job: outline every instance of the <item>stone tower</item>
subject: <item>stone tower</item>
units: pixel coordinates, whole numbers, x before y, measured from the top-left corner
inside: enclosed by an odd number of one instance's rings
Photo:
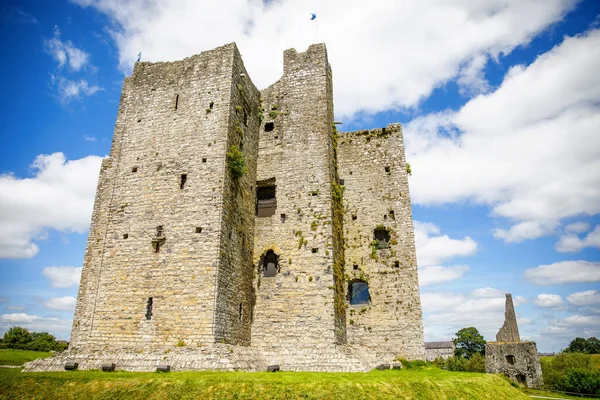
[[[103,161],[89,236],[70,345],[73,349],[124,348],[146,348],[172,346],[182,341],[191,346],[205,345],[221,340],[244,345],[250,344],[250,317],[252,278],[252,247],[254,210],[253,189],[255,181],[258,132],[259,92],[248,77],[236,46],[230,44],[178,62],[164,63],[137,63],[131,77],[125,78],[110,157]],[[226,167],[226,153],[233,145],[242,147],[248,159],[247,173],[235,183]]]
[[[115,363],[118,370],[149,371],[164,363],[175,369],[264,370],[269,364],[279,364],[283,370],[365,371],[399,357],[421,360],[424,356],[423,331],[407,171],[400,124],[376,130],[338,133],[333,118],[332,73],[324,44],[311,45],[306,52],[285,51],[282,79],[259,93],[249,77],[234,43],[173,63],[136,63],[132,76],[125,78],[110,157],[103,161],[85,257],[69,351],[28,365],[27,370],[61,370],[67,362],[77,362],[82,369],[98,368],[104,363]]]

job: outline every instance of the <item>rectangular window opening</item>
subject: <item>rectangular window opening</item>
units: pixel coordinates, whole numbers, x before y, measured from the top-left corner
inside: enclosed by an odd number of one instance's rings
[[[181,174],[180,185],[180,189],[184,189],[185,184],[187,180],[187,174]]]
[[[388,173],[390,173],[391,170],[389,166],[386,166],[385,168],[385,172]]]
[[[132,173],[136,173],[138,171],[138,167],[136,166],[132,168]]]
[[[201,233],[202,231],[202,227],[196,227],[195,229],[195,233]]]
[[[358,264],[354,263],[356,264],[353,264],[353,270],[358,270],[359,268]]]
[[[260,218],[261,217],[270,217],[274,215],[277,207],[276,192],[275,177],[267,180],[257,182],[256,199],[257,197],[256,210],[256,216]]]
[[[123,239],[128,239],[128,233],[124,233],[126,234],[123,234]]]
[[[207,158],[202,158],[202,163],[206,163],[207,162]]]
[[[280,215],[281,219],[281,222],[284,223],[286,219],[286,214],[282,214]]]
[[[266,132],[270,132],[274,130],[274,122],[267,122],[266,124],[265,122],[264,131]]]
[[[312,248],[312,253],[317,253],[318,252],[318,248]]]

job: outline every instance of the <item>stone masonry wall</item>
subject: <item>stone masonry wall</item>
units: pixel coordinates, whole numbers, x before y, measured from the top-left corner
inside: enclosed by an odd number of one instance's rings
[[[348,305],[347,324],[348,344],[365,346],[411,359],[424,359],[424,342],[413,225],[401,128],[399,124],[392,124],[383,129],[343,133],[338,138],[339,176],[344,183],[344,232],[347,282],[362,281],[368,284],[370,299],[369,304]],[[388,229],[390,237],[387,249],[377,249],[374,243],[374,231],[378,227]]]
[[[502,373],[514,381],[529,387],[541,387],[543,384],[543,380],[541,367],[537,353],[536,342],[488,342],[486,345],[486,373]]]
[[[254,262],[256,266],[256,301],[252,331],[252,344],[276,355],[293,346],[329,347],[336,342],[334,300],[331,179],[330,170],[330,137],[332,132],[331,93],[327,56],[325,45],[310,45],[305,54],[288,49],[284,54],[284,74],[280,81],[263,91],[264,120],[260,135],[257,179],[261,181],[275,178],[277,207],[274,216],[256,218]],[[279,273],[274,277],[264,277],[260,257],[272,249],[279,257]],[[268,133],[264,127],[270,122],[274,122],[274,129]]]
[[[253,244],[254,230],[256,166],[258,155],[258,145],[260,94],[248,76],[239,52],[235,49],[232,74],[229,119],[229,138],[227,146],[228,152],[234,146],[243,152],[247,171],[237,180],[233,178],[227,164],[224,173],[226,177],[224,202],[222,210],[222,226],[220,247],[221,255],[217,284],[217,299],[215,319],[215,341],[250,346],[251,320],[251,309],[253,301]]]
[[[215,306],[217,271],[220,264],[221,217],[226,184],[224,180],[225,156],[229,143],[233,63],[237,51],[233,43],[177,62],[165,63],[136,63],[132,77],[126,79],[121,100],[110,159],[104,164],[89,238],[72,338],[72,348],[132,348],[171,347],[176,345],[199,346],[214,342]],[[148,298],[152,298],[151,318],[147,318]],[[187,178],[182,188],[183,173]]]

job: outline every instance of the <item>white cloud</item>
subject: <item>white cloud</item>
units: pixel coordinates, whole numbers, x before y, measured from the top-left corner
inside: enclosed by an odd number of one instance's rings
[[[460,93],[464,95],[475,95],[489,91],[489,84],[485,78],[484,73],[484,69],[487,63],[487,57],[484,55],[476,55],[461,69],[457,81]]]
[[[600,305],[600,292],[597,290],[588,290],[586,291],[573,293],[567,296],[567,300],[570,305],[579,306],[585,306]]]
[[[600,137],[597,133],[600,125],[600,75],[596,72],[600,60],[600,30],[593,30],[576,37],[568,37],[559,45],[539,57],[529,66],[513,66],[506,75],[502,83],[494,92],[474,98],[459,110],[427,115],[411,121],[404,129],[407,153],[413,172],[410,183],[412,200],[418,204],[429,205],[466,201],[492,206],[492,215],[507,218],[515,224],[512,228],[495,230],[495,236],[511,243],[554,233],[561,219],[578,215],[594,215],[600,212]]]
[[[477,243],[468,236],[462,239],[452,239],[447,235],[441,235],[439,227],[433,224],[424,222],[414,221],[415,237],[415,241],[418,264],[421,267],[433,266],[458,256],[466,256],[474,254],[477,249]]]
[[[73,311],[75,307],[76,303],[76,298],[71,296],[60,297],[52,298],[42,301],[42,303],[46,308],[54,310],[65,311]]]
[[[79,99],[83,97],[88,97],[103,89],[96,85],[90,85],[87,80],[83,79],[76,80],[72,80],[59,76],[51,75],[51,80],[56,90],[56,95],[60,102],[67,105],[70,101]]]
[[[33,177],[21,179],[9,174],[0,175],[0,258],[31,258],[40,251],[34,241],[45,237],[45,229],[54,229],[65,232],[85,232],[89,226],[101,161],[101,157],[91,156],[76,160],[66,161],[63,153],[56,153],[49,155],[38,155],[31,167],[35,172]]]
[[[564,261],[546,265],[541,265],[535,268],[527,269],[524,274],[526,279],[537,285],[547,285],[558,284],[577,283],[596,282],[600,281],[600,262],[592,262],[579,260],[577,261]]]
[[[471,296],[481,298],[491,298],[503,296],[505,295],[505,292],[491,287],[485,287],[483,288],[478,288],[474,290],[471,292]]]
[[[50,267],[46,267],[42,270],[42,274],[48,278],[51,282],[51,286],[57,288],[64,288],[72,286],[78,286],[79,284],[82,268],[80,267],[56,266],[52,266]]]
[[[421,287],[426,286],[433,285],[454,280],[461,277],[469,270],[468,266],[460,266],[451,266],[447,267],[439,266],[431,266],[419,268],[419,283]]]
[[[98,141],[97,140],[96,137],[93,137],[85,135],[83,137],[85,141],[94,142]]]
[[[54,29],[53,37],[44,41],[45,50],[55,59],[58,64],[58,68],[62,68],[67,64],[72,71],[79,71],[89,63],[89,54],[73,45],[72,41],[62,41],[60,37],[61,35],[60,31],[57,26]]]
[[[557,251],[564,252],[577,252],[587,247],[593,247],[600,248],[600,225],[597,225],[593,231],[589,233],[582,239],[575,235],[565,235],[560,238],[555,247]]]
[[[477,83],[481,77],[479,71],[488,57],[495,59],[530,41],[535,35],[561,19],[576,4],[576,0],[503,0],[479,2],[437,0],[426,2],[370,1],[367,6],[361,0],[301,1],[240,1],[200,2],[193,0],[164,0],[159,2],[106,0],[72,0],[83,6],[91,6],[108,15],[112,23],[109,27],[119,49],[119,60],[122,71],[129,71],[141,47],[144,60],[155,61],[176,60],[236,40],[252,79],[262,88],[278,80],[282,70],[282,49],[293,47],[303,51],[311,42],[327,42],[335,82],[336,112],[341,116],[347,116],[361,110],[372,113],[389,109],[416,105],[444,82],[460,76],[466,84]],[[310,11],[317,13],[317,21],[309,21]]]
[[[590,223],[583,221],[578,221],[580,222],[576,222],[566,225],[564,229],[566,233],[581,233],[589,231],[590,227]]]
[[[63,319],[55,317],[45,317],[23,313],[13,313],[9,314],[4,314],[0,315],[0,332],[4,332],[12,327],[17,326],[25,328],[31,331],[42,332],[48,332],[55,335],[59,339],[68,339],[72,324],[72,320]]]
[[[552,294],[539,294],[533,302],[538,306],[544,308],[551,308],[555,309],[563,306],[563,302],[560,295]]]
[[[567,316],[563,321],[558,322],[559,324],[563,324],[569,327],[574,326],[596,326],[600,325],[600,316],[578,315]]]
[[[523,240],[533,239],[550,234],[553,232],[558,224],[557,221],[526,221],[513,225],[509,230],[499,229],[494,230],[494,237],[503,240],[508,243],[522,242]]]

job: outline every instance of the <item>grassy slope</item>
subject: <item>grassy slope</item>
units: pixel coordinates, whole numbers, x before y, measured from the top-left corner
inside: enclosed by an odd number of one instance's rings
[[[10,349],[0,349],[0,365],[21,365],[26,362],[31,361],[38,358],[45,358],[50,356],[52,354],[49,352],[42,352],[22,350]]]
[[[142,399],[146,400],[172,398],[177,399],[226,399],[241,398],[280,399],[430,399],[442,400],[447,399],[528,399],[523,393],[498,376],[472,373],[456,373],[430,368],[416,370],[390,371],[376,371],[368,373],[290,373],[196,372],[175,372],[166,374],[87,371],[44,373],[22,373],[14,370],[0,369],[0,398],[13,399],[37,398],[42,399]]]

